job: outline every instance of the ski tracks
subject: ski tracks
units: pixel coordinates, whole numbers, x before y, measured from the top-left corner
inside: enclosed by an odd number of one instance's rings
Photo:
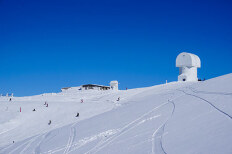
[[[148,112],[147,112],[139,117],[133,121],[129,123],[118,131],[120,132],[115,135],[101,142],[91,149],[84,154],[86,154],[95,153],[99,151],[111,143],[116,139],[122,135],[126,133],[132,129],[136,127],[141,124],[141,120],[145,117],[147,116],[156,110],[168,104],[170,104],[170,102],[165,102],[167,103],[164,103],[154,108]],[[173,113],[175,111],[172,111],[172,115]],[[161,126],[163,126],[162,124]]]
[[[152,154],[155,154],[156,152],[160,154],[162,153],[163,154],[167,154],[164,149],[162,143],[162,139],[164,131],[166,125],[173,115],[175,110],[175,104],[173,100],[172,101],[168,100],[168,104],[172,104],[173,105],[173,109],[171,114],[167,120],[161,125],[160,126],[158,129],[156,129],[152,135]]]
[[[76,123],[74,123],[71,127],[70,134],[66,147],[63,154],[67,154],[72,146],[75,139],[76,134],[76,130],[75,127]]]
[[[219,95],[225,95],[232,96],[232,93],[220,92],[213,92],[201,91],[195,90],[195,89],[191,87],[186,87],[189,89],[193,92],[195,93],[208,94],[212,94],[216,95],[214,94]]]
[[[77,122],[75,122],[75,123],[71,125],[70,132],[70,133],[67,144],[64,146],[55,148],[55,149],[47,151],[48,152],[43,152],[46,153],[54,153],[58,152],[62,150],[64,150],[63,154],[68,154],[70,150],[71,147],[73,146],[76,134],[76,130],[74,126],[75,126]],[[37,149],[41,146],[38,146],[36,151],[38,152],[41,150]]]
[[[42,135],[37,135],[37,136],[32,138],[25,142],[21,144],[9,152],[8,154],[11,154],[15,152],[19,149],[23,147],[24,146],[25,146],[20,152],[20,154],[23,154],[25,150],[26,151],[29,147],[37,138],[41,136]]]
[[[216,106],[211,102],[199,96],[189,93],[187,93],[187,92],[183,90],[178,90],[186,94],[187,95],[200,99],[207,103],[218,111],[226,116],[231,119],[232,119],[232,116],[222,110]]]
[[[51,134],[51,132],[47,132],[49,133],[45,133],[44,136],[43,134],[41,139],[37,144],[35,150],[34,148],[34,153],[36,154],[40,154],[41,152],[40,153],[40,148],[41,144],[44,140],[45,139]]]
[[[35,140],[39,137],[41,136],[39,136],[34,138],[23,148],[23,150],[18,154],[24,154],[25,152]]]

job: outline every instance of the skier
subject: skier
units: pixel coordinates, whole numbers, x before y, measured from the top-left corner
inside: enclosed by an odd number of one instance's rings
[[[10,97],[9,101],[13,100],[11,99]]]
[[[79,114],[78,111],[76,117],[79,117]]]
[[[81,103],[83,103],[83,99],[81,99]]]
[[[50,119],[48,125],[52,124],[51,123],[51,120]]]
[[[46,104],[46,107],[48,107],[48,104]]]
[[[47,104],[45,100],[44,106],[45,105]]]
[[[120,97],[118,97],[117,101],[120,101]]]
[[[34,108],[33,111],[36,111]]]

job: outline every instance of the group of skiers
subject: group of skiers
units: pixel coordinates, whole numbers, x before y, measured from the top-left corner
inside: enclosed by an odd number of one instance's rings
[[[78,111],[75,117],[79,117],[80,114],[79,113]],[[48,107],[48,103],[45,101],[44,106],[45,104],[47,108]],[[51,120],[49,120],[48,125],[51,125]],[[120,97],[118,97],[117,101],[120,101]],[[81,103],[85,102],[83,101],[85,100],[81,99]],[[36,111],[34,108],[32,111]]]
[[[45,104],[47,108],[48,107],[48,103],[45,101],[44,106]],[[36,111],[36,109],[31,110],[34,111]]]
[[[47,108],[48,107],[48,103],[45,101],[44,106],[45,104]],[[51,120],[49,120],[48,125],[51,125]]]
[[[48,107],[48,103],[45,101],[44,106],[45,104],[47,108]],[[79,113],[77,111],[77,115],[74,117],[79,117]],[[51,120],[49,120],[48,125],[51,125]],[[83,103],[83,99],[81,99],[81,103]],[[36,111],[34,108],[33,111]]]
[[[79,117],[80,114],[79,113],[78,111],[75,117]],[[48,103],[45,101],[44,106],[45,104],[47,108],[48,107]],[[49,120],[48,125],[51,125],[51,122],[53,121]],[[119,98],[115,101],[120,101],[120,97],[117,97]],[[81,99],[81,103],[85,102],[83,101],[85,100]],[[11,97],[9,101],[12,101]],[[36,109],[31,110],[34,111],[36,111]],[[21,107],[20,110],[21,112]],[[14,144],[14,141],[13,142]]]
[[[48,107],[48,103],[45,101],[44,106],[45,104],[47,108]],[[51,120],[50,119],[48,125],[52,124],[51,123]],[[35,107],[32,111],[34,111],[32,112],[36,111]]]

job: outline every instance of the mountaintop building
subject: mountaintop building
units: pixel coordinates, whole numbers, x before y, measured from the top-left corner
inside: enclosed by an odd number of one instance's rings
[[[87,90],[118,90],[118,81],[111,81],[110,84],[110,86],[107,86],[95,84],[86,84],[79,87],[66,87],[61,89],[62,92],[72,91]]]
[[[110,86],[99,85],[95,84],[88,84],[80,86],[83,87],[80,89],[85,90],[92,90],[90,89],[95,90],[109,90],[110,88]]]
[[[183,52],[179,54],[176,59],[176,67],[179,67],[179,72],[178,81],[198,81],[197,72],[197,68],[199,68],[201,67],[201,63],[200,59],[197,55],[190,53]]]

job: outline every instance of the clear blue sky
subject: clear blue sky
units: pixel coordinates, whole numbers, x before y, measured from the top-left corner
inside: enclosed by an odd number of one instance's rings
[[[202,62],[202,67],[199,71],[198,77],[207,79],[232,72],[232,1],[225,1],[221,0],[215,1],[204,1],[172,0],[168,1],[144,0],[139,1],[133,0],[107,0],[103,1],[89,0],[0,0],[0,93],[14,92],[16,96],[21,96],[39,94],[47,92],[59,92],[61,87],[74,86],[90,83],[104,84],[106,85],[112,80],[119,80],[121,89],[150,86],[162,83],[166,80],[171,81],[177,80],[178,70],[175,66],[175,60],[177,55],[181,52],[190,52],[198,55]]]

